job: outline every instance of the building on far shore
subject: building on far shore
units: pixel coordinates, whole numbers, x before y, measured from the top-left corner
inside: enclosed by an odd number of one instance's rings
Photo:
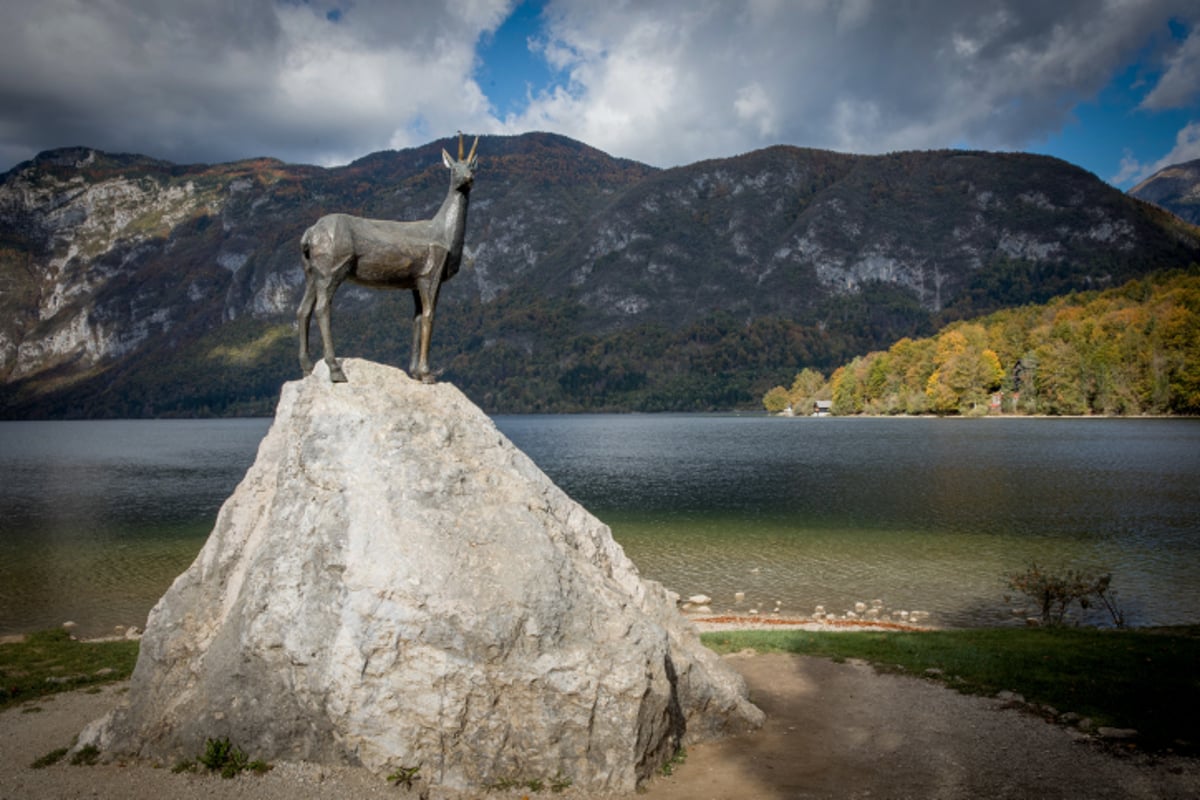
[[[832,400],[815,400],[812,416],[820,417],[829,416],[832,414]]]

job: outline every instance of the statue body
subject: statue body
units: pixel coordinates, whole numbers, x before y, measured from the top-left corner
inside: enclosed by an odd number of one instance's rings
[[[322,339],[324,355],[333,382],[344,382],[346,378],[335,358],[331,326],[331,307],[334,294],[344,280],[375,289],[411,289],[414,300],[413,337],[409,374],[429,384],[436,380],[428,365],[428,354],[440,285],[458,272],[461,262],[470,190],[473,182],[478,137],[465,159],[461,134],[457,160],[443,150],[443,162],[450,171],[450,187],[443,204],[432,219],[416,221],[373,220],[344,214],[324,215],[301,236],[301,247],[306,287],[298,312],[301,369],[307,374],[312,368],[308,342],[309,323],[315,310]]]

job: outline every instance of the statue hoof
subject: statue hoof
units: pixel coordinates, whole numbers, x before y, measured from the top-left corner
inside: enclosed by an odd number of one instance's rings
[[[329,369],[330,379],[332,383],[343,383],[347,382],[347,378],[341,367],[336,362],[329,365]]]

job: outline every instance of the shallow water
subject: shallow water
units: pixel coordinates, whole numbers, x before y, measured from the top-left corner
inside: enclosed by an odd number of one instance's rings
[[[704,415],[498,416],[497,425],[563,488],[607,523],[643,574],[683,594],[704,593],[714,597],[714,610],[809,613],[817,603],[837,611],[880,598],[890,609],[927,610],[940,625],[1003,624],[1013,619],[1001,576],[1033,561],[1113,571],[1122,603],[1135,625],[1200,622],[1200,420],[920,419],[797,419]],[[0,423],[0,633],[49,627],[71,618],[87,635],[108,632],[115,624],[143,624],[148,609],[198,552],[221,504],[248,468],[270,420]]]

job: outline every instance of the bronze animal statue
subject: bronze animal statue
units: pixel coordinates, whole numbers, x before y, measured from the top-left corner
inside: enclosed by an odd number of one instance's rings
[[[299,359],[304,375],[312,370],[308,338],[310,318],[315,308],[322,340],[324,357],[333,383],[347,380],[335,357],[331,329],[331,307],[334,294],[343,280],[377,289],[411,289],[415,303],[410,376],[432,384],[437,376],[429,370],[428,355],[436,305],[441,284],[456,275],[461,263],[469,197],[476,166],[477,136],[468,155],[464,159],[462,133],[459,134],[457,160],[443,149],[443,163],[450,171],[450,187],[444,202],[432,219],[416,221],[375,220],[337,213],[323,216],[301,236],[301,246],[306,288],[297,313],[300,341]]]

